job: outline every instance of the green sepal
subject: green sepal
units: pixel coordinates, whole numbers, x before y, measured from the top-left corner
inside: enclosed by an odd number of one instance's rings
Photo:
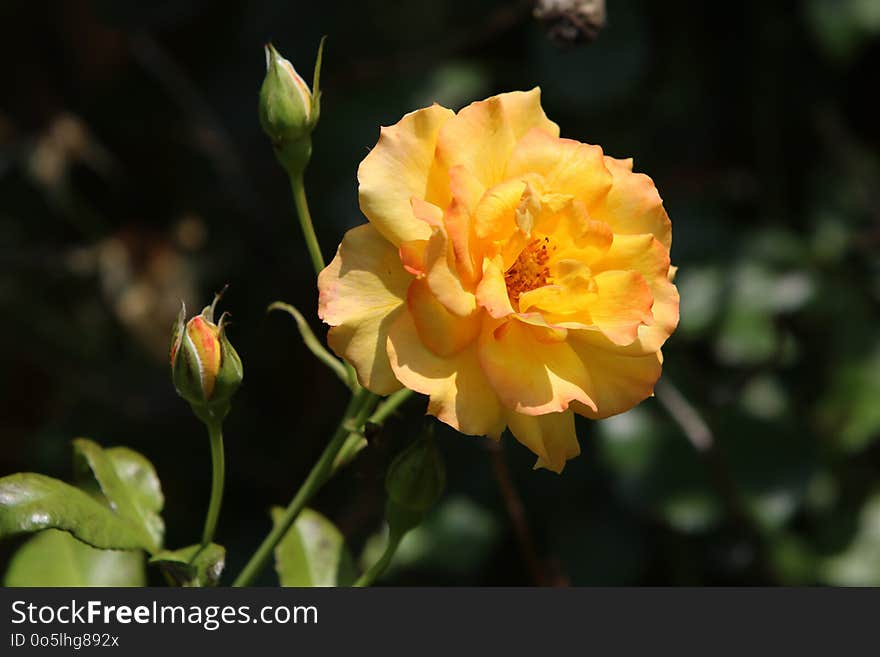
[[[312,152],[312,145],[311,138],[307,136],[294,141],[288,141],[276,146],[274,150],[277,159],[287,173],[290,178],[302,176],[310,160]]]
[[[204,396],[198,353],[184,325],[180,335],[174,358],[171,362],[172,381],[179,395],[191,404],[204,403]]]
[[[243,366],[239,356],[226,335],[226,314],[220,318],[218,339],[220,346],[220,367],[215,381],[213,394],[211,399],[212,403],[228,402],[240,386],[243,380]]]
[[[315,66],[313,74],[312,99],[312,109],[310,119],[310,124],[313,131],[320,118],[320,104],[322,93],[320,89],[320,76],[322,65],[324,45],[327,38],[325,34],[320,40],[315,62]]]
[[[162,551],[150,559],[150,564],[158,566],[163,572],[173,585],[183,587],[216,587],[225,566],[225,547],[214,543],[210,543],[204,547],[198,544],[172,551]]]
[[[395,502],[394,500],[388,499],[385,508],[385,516],[389,531],[389,541],[399,541],[406,533],[420,525],[427,515],[427,510],[420,510],[409,508]]]
[[[181,300],[181,307],[173,327],[172,332],[171,344],[169,351],[169,358],[171,363],[173,364],[180,341],[182,337],[185,326],[186,314],[186,308],[185,303]]]

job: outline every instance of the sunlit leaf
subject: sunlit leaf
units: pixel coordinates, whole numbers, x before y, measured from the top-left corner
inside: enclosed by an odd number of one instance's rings
[[[82,541],[95,547],[111,549],[139,549],[150,550],[154,539],[140,526],[131,522],[81,490],[51,477],[33,473],[18,473],[0,479],[0,537],[52,528],[68,531]]]
[[[784,414],[788,406],[788,394],[777,378],[769,375],[755,377],[743,387],[740,400],[744,410],[757,419],[768,420],[777,419]]]
[[[723,293],[723,277],[721,271],[717,268],[689,268],[676,276],[675,282],[679,290],[681,301],[681,317],[678,331],[684,334],[696,336],[708,329],[717,316],[724,298]]]
[[[717,496],[703,489],[673,491],[662,499],[658,505],[664,518],[669,525],[684,533],[697,533],[704,532],[715,527],[721,519],[722,509]]]
[[[136,587],[145,585],[144,556],[142,551],[102,550],[91,547],[72,537],[69,533],[53,529],[47,529],[31,537],[14,555],[10,562],[4,578],[4,587],[82,587],[93,586]]]
[[[874,493],[865,503],[859,515],[859,524],[855,535],[850,543],[842,552],[826,559],[820,571],[824,583],[840,586],[880,586],[880,493]]]
[[[752,365],[769,361],[778,348],[779,338],[771,316],[763,311],[734,306],[725,316],[716,339],[715,349],[718,357],[724,364],[738,366]]]
[[[124,447],[113,448],[105,450],[91,440],[81,438],[73,441],[75,469],[80,480],[86,472],[90,471],[112,510],[141,528],[151,537],[150,551],[157,551],[161,545],[164,531],[164,524],[159,514],[164,502],[159,481],[152,464],[139,453]]]
[[[859,452],[875,442],[880,436],[880,363],[880,343],[857,361],[842,363],[836,371],[820,409],[819,415],[825,425],[831,430],[839,446],[846,452]]]
[[[287,587],[347,586],[354,582],[357,576],[353,561],[345,545],[344,538],[337,528],[325,517],[312,509],[303,509],[295,522],[275,549],[275,563],[281,585]],[[283,514],[283,509],[276,507],[271,510],[273,522],[277,524]]]

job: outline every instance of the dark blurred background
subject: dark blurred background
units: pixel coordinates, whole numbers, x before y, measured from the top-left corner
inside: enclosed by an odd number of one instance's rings
[[[385,582],[400,584],[880,584],[880,125],[876,97],[880,56],[880,3],[870,0],[712,3],[608,0],[607,23],[594,42],[560,48],[532,16],[529,3],[512,0],[305,2],[4,1],[0,7],[0,399],[0,476],[25,469],[70,478],[70,440],[77,436],[133,447],[153,461],[164,484],[168,547],[193,544],[200,534],[210,483],[208,438],[169,382],[167,356],[170,327],[182,298],[194,310],[229,282],[222,308],[234,315],[230,335],[245,363],[246,379],[227,422],[228,488],[217,540],[228,547],[227,578],[237,572],[270,527],[268,507],[287,502],[322,449],[346,401],[345,389],[304,348],[289,317],[265,312],[275,299],[299,306],[319,333],[314,278],[295,219],[286,180],[258,126],[255,101],[264,72],[263,44],[271,39],[309,81],[318,40],[326,33],[323,112],[306,181],[319,235],[328,260],[345,230],[363,221],[357,206],[356,168],[384,126],[433,100],[455,108],[493,93],[541,85],[545,109],[568,137],[597,144],[654,177],[671,217],[682,307],[680,328],[665,348],[664,388],[632,412],[606,421],[578,425],[583,454],[560,475],[530,469],[534,456],[508,436],[503,443],[508,468],[498,477],[484,440],[438,431],[449,474],[448,493],[428,522],[408,538]],[[356,557],[375,553],[383,506],[382,475],[387,459],[421,427],[424,401],[412,400],[387,425],[379,442],[323,490],[313,505],[340,525]],[[0,545],[0,569],[16,544]],[[518,493],[524,513],[508,513]],[[260,583],[276,582],[270,568]]]

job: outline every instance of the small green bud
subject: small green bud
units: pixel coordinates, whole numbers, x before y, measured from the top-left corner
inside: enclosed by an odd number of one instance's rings
[[[241,360],[226,336],[225,326],[227,315],[222,315],[218,323],[214,324],[214,311],[221,294],[216,295],[213,303],[204,309],[202,313],[185,322],[186,310],[183,304],[173,331],[170,358],[172,380],[178,393],[190,403],[197,415],[203,419],[222,420],[228,411],[231,398],[242,382],[243,372]]]
[[[445,485],[445,465],[435,444],[433,434],[433,426],[429,426],[421,437],[394,458],[388,469],[386,477],[386,491],[388,498],[386,509],[386,517],[392,535],[402,535],[419,524],[430,509],[441,498]]]
[[[322,39],[317,56],[314,78],[315,90],[311,90],[289,61],[280,55],[270,43],[265,46],[267,70],[260,92],[259,103],[259,120],[264,131],[271,140],[278,158],[289,174],[301,175],[311,157],[311,134],[318,122],[320,111],[320,98],[319,81],[323,44]]]
[[[289,61],[281,56],[270,43],[265,48],[267,71],[260,91],[259,114],[260,122],[265,132],[275,144],[285,141],[295,141],[311,134],[312,93],[308,86]]]

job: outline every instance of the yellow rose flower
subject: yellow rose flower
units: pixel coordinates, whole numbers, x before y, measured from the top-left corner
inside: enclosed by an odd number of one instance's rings
[[[499,437],[505,428],[538,456],[536,466],[560,472],[568,459],[579,454],[573,412],[595,420],[626,411],[651,395],[661,371],[661,347],[677,326],[680,304],[670,268],[671,225],[654,184],[647,176],[632,172],[632,161],[606,157],[600,147],[560,138],[558,125],[548,120],[540,105],[540,89],[498,95],[455,112],[437,105],[407,114],[395,126],[382,128],[378,144],[361,163],[358,174],[360,207],[370,222],[347,232],[332,263],[319,275],[319,316],[332,327],[327,338],[332,349],[355,367],[362,386],[383,395],[404,386],[430,397],[428,412],[465,434]]]

